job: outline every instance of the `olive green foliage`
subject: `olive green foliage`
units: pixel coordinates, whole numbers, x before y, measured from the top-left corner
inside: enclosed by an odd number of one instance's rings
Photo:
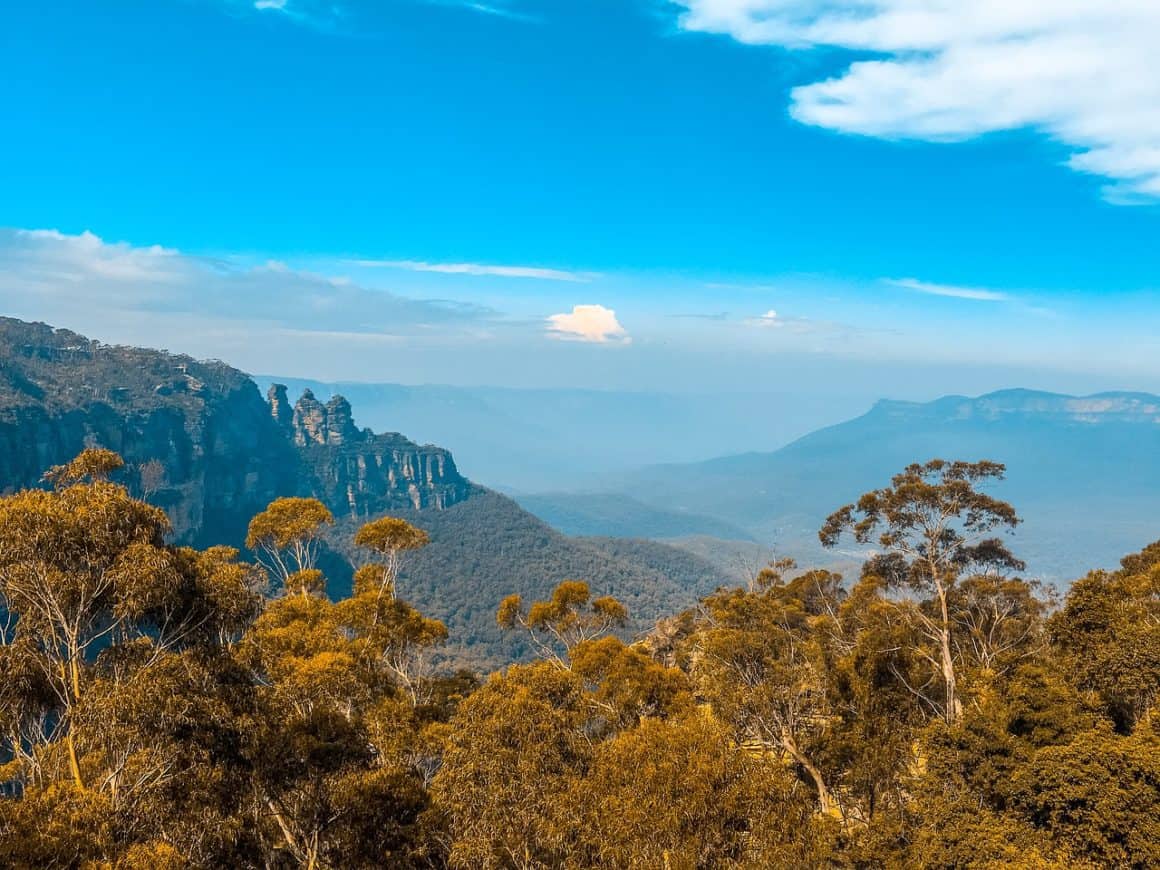
[[[113,451],[101,448],[87,448],[67,464],[50,468],[44,475],[44,480],[58,487],[87,480],[106,480],[110,475],[124,467],[124,461]]]
[[[461,676],[429,676],[422,667],[423,651],[442,642],[447,631],[397,598],[379,596],[377,584],[337,603],[323,597],[324,579],[309,561],[311,543],[329,516],[308,500],[277,502],[252,525],[252,543],[299,569],[279,576],[291,593],[262,601],[269,578],[227,547],[198,551],[166,544],[166,515],[106,479],[120,461],[107,451],[88,451],[52,475],[55,490],[30,490],[0,499],[0,663],[0,867],[340,867],[431,866],[442,850],[427,791],[448,717],[475,681]]]
[[[1131,731],[1139,722],[1150,718],[1160,692],[1160,545],[1154,544],[1139,555],[1125,558],[1122,570],[1112,573],[1096,572],[1074,583],[1063,610],[1051,618],[1050,629],[1067,668],[1083,689],[1094,692],[1121,731]]]
[[[427,533],[398,518],[388,516],[367,523],[361,527],[354,537],[354,543],[358,546],[366,548],[383,555],[418,548],[426,545],[430,539]]]
[[[1148,868],[1160,866],[1160,739],[1152,726],[1160,678],[1159,543],[1078,581],[1059,605],[1011,572],[1019,560],[983,534],[1016,516],[977,491],[999,469],[986,462],[917,465],[837,517],[822,535],[880,530],[882,551],[856,582],[779,560],[742,588],[720,588],[630,644],[622,635],[629,608],[578,580],[558,582],[531,604],[512,594],[497,609],[496,629],[525,637],[538,658],[489,675],[439,671],[431,665],[449,630],[399,597],[395,582],[402,553],[419,553],[427,535],[399,518],[371,521],[351,537],[367,553],[348,595],[331,599],[314,549],[330,517],[309,499],[276,501],[251,527],[258,567],[224,546],[198,550],[167,544],[168,518],[114,481],[120,470],[117,455],[92,449],[51,474],[52,487],[0,497],[0,864],[16,868],[564,868]]]

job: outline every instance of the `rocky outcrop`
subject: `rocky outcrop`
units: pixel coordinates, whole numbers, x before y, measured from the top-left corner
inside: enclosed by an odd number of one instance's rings
[[[293,410],[289,402],[286,385],[276,384],[271,386],[267,394],[267,401],[270,406],[271,415],[278,427],[287,433],[291,430],[293,419]]]
[[[296,404],[290,417],[288,432],[296,446],[325,445],[340,446],[358,438],[360,433],[354,424],[351,406],[343,396],[334,396],[324,405],[318,401],[311,390],[305,389]],[[281,401],[286,397],[286,386],[276,383],[270,390],[271,412],[277,422],[283,425],[284,413],[281,408]]]
[[[466,498],[470,485],[459,473],[449,451],[430,445],[421,447],[398,433],[376,434],[369,429],[360,430],[355,426],[350,402],[338,394],[323,405],[308,388],[295,404],[288,426],[281,422],[286,418],[281,403],[286,395],[285,387],[276,383],[269,391],[271,416],[298,450],[301,460],[299,492],[320,498],[338,515],[366,516],[392,509],[444,509]]]
[[[219,361],[206,362],[158,351],[104,345],[64,330],[0,317],[0,492],[36,485],[47,467],[68,461],[86,446],[97,445],[116,450],[126,459],[125,484],[169,512],[178,540],[194,543],[241,543],[248,520],[277,496],[298,494],[318,496],[338,515],[364,515],[393,508],[442,509],[466,498],[470,485],[459,474],[449,453],[437,447],[417,445],[398,434],[380,435],[356,428],[349,402],[337,396],[324,405],[307,393],[291,408],[285,387],[274,386],[264,402],[255,384],[245,374]]]

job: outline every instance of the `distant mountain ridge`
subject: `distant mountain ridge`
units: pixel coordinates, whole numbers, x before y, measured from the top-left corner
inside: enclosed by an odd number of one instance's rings
[[[1061,582],[1098,564],[1114,565],[1119,556],[1160,537],[1160,397],[1137,392],[1108,392],[1082,397],[1013,388],[976,397],[949,396],[926,403],[881,401],[860,417],[813,432],[776,451],[726,456],[697,463],[654,466],[608,480],[607,490],[661,508],[739,525],[757,540],[807,561],[830,558],[818,546],[815,532],[828,512],[885,483],[907,464],[936,457],[972,460],[986,458],[1007,464],[1007,480],[995,487],[995,494],[1015,504],[1025,518],[1013,541],[1033,572]]]
[[[1023,389],[1007,389],[972,398],[954,395],[923,403],[888,400],[880,400],[871,411],[905,418],[956,416],[963,419],[974,417],[995,420],[1007,415],[1055,417],[1078,423],[1104,423],[1112,421],[1129,423],[1160,424],[1160,397],[1142,392],[1103,392],[1085,396],[1075,396]]]

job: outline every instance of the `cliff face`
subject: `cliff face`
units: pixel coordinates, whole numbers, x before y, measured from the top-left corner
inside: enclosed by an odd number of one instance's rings
[[[267,403],[249,377],[219,361],[203,362],[158,351],[104,345],[64,330],[0,317],[0,491],[36,485],[47,467],[66,462],[87,446],[103,446],[120,452],[127,464],[124,481],[132,490],[168,510],[179,540],[200,543],[239,543],[250,518],[278,495],[317,495],[339,516],[372,513],[390,508],[441,509],[467,497],[469,484],[458,474],[450,454],[436,447],[421,447],[398,435],[379,435],[355,428],[349,403],[337,397],[325,406],[307,394],[291,409],[284,389],[272,390]]]
[[[288,401],[285,386],[275,383],[267,395],[272,418],[300,455],[299,491],[320,498],[338,515],[366,516],[392,509],[444,509],[468,497],[469,484],[459,473],[449,452],[435,446],[419,446],[397,433],[379,434],[355,426],[349,402],[337,395],[323,405],[306,389],[289,415],[285,411]]]

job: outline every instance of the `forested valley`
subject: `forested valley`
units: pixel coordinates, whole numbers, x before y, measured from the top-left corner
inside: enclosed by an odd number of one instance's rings
[[[1160,866],[1160,747],[1153,714],[1160,677],[1160,542],[1124,558],[1118,571],[1076,572],[1065,596],[1019,578],[1023,566],[1003,535],[1020,521],[1015,507],[986,494],[1005,469],[992,462],[933,461],[910,467],[831,515],[819,533],[821,544],[873,547],[858,577],[777,561],[737,588],[721,588],[639,636],[627,636],[625,605],[575,577],[541,601],[495,601],[497,626],[520,635],[533,655],[488,675],[438,667],[448,630],[410,605],[400,570],[427,535],[401,518],[379,517],[358,527],[350,542],[359,559],[350,595],[331,598],[318,555],[335,517],[314,498],[280,498],[251,520],[245,553],[221,546],[198,549],[170,544],[167,516],[120,485],[121,457],[94,447],[47,473],[45,485],[0,498],[0,866],[15,868],[721,868],[1143,868]]]

